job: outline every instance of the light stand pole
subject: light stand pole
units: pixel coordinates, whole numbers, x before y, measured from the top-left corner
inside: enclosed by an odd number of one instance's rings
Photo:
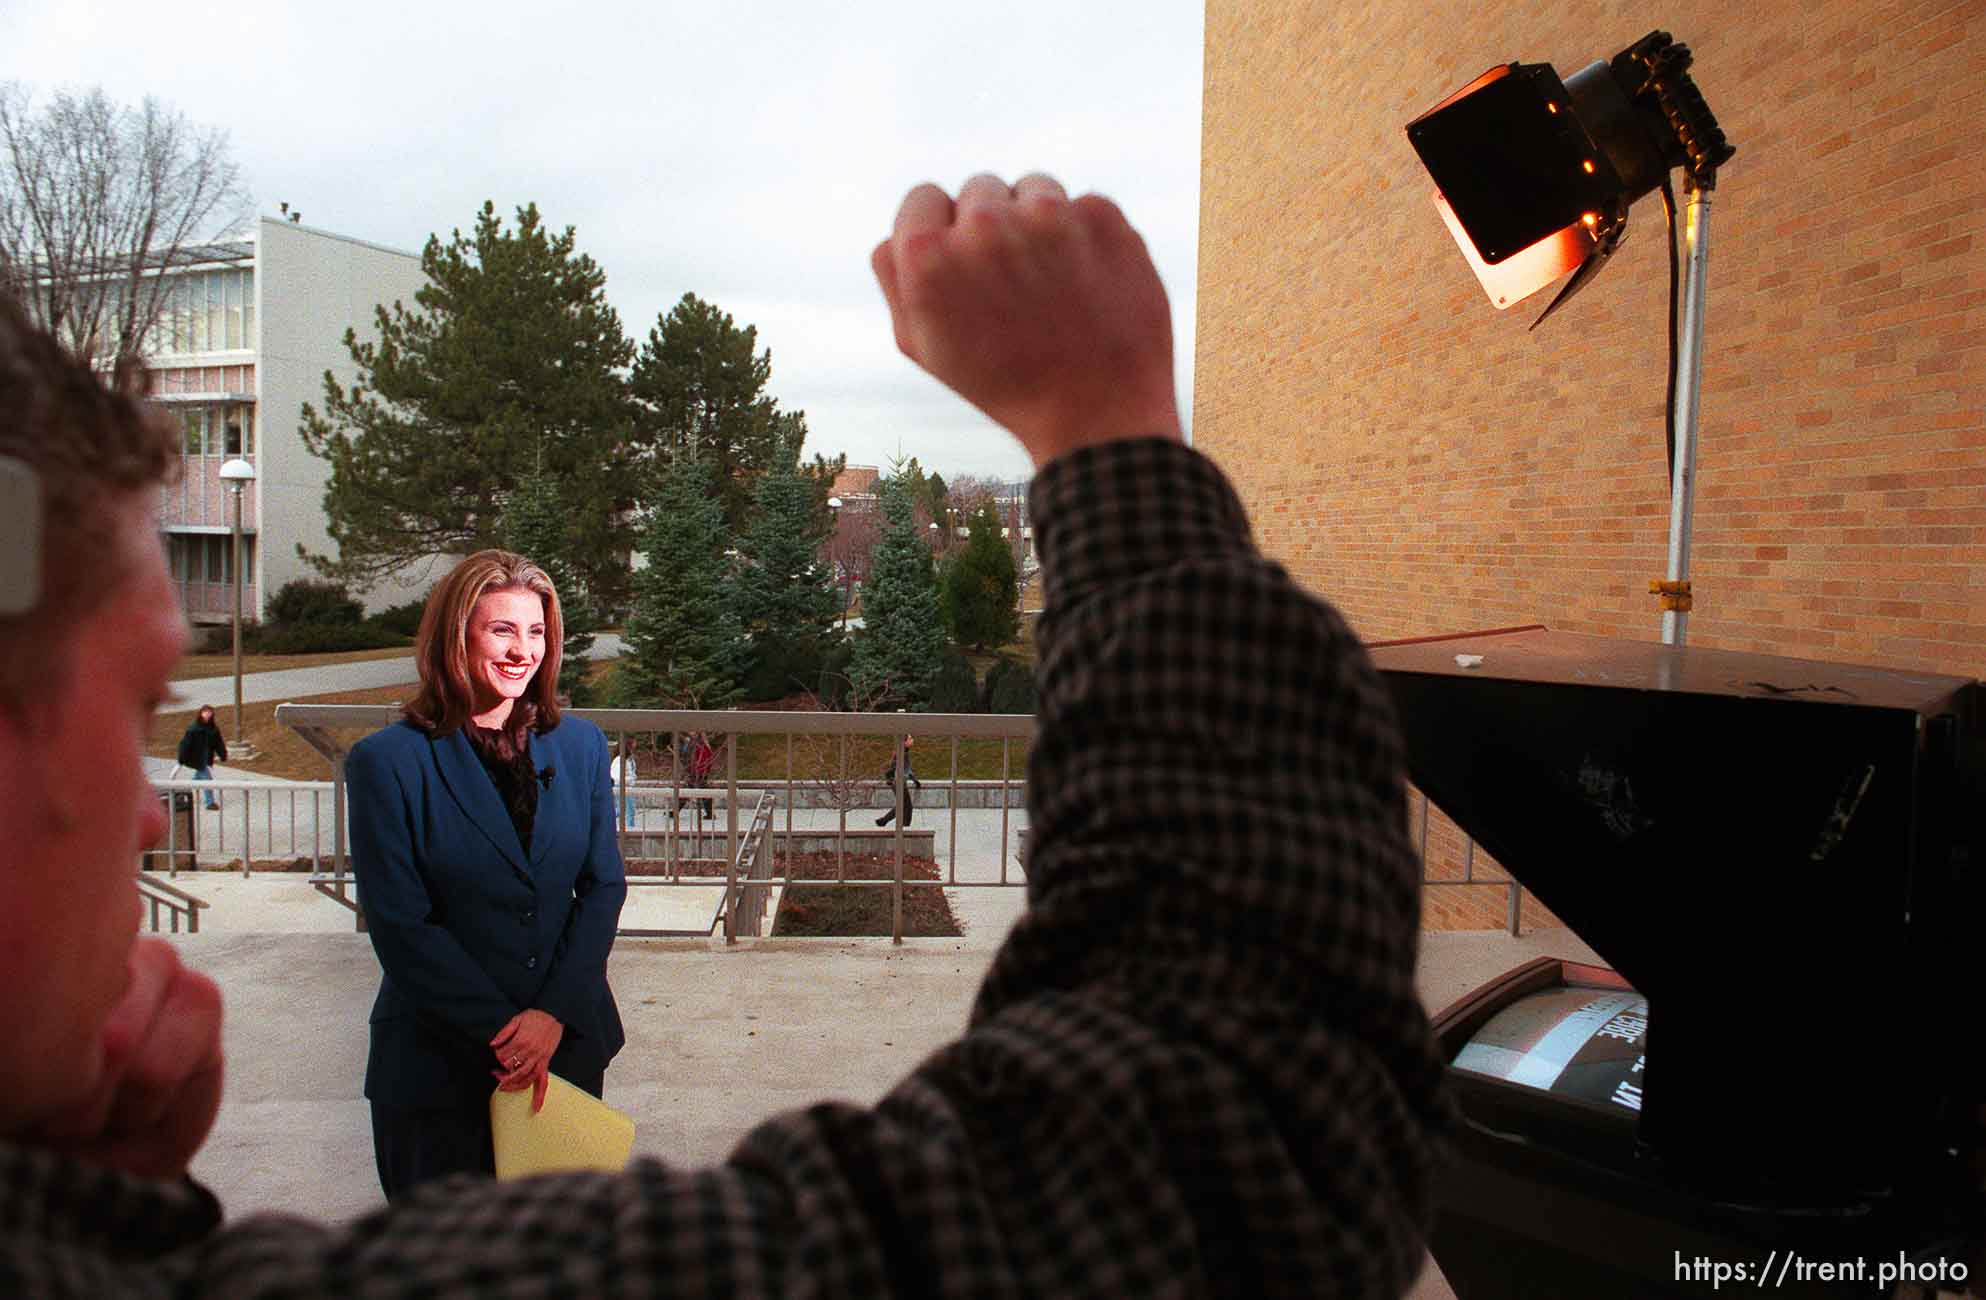
[[[1662,598],[1662,643],[1679,646],[1686,642],[1690,598],[1689,569],[1693,516],[1707,255],[1707,231],[1711,204],[1708,189],[1692,178],[1685,179],[1684,266],[1679,325],[1670,526],[1666,580],[1656,591]]]
[[[254,757],[254,748],[246,741],[243,717],[243,670],[242,625],[243,599],[242,535],[244,488],[257,477],[254,466],[243,458],[234,458],[224,463],[219,473],[232,495],[233,660],[234,694],[234,735],[229,757],[239,760]]]
[[[1671,508],[1666,576],[1648,583],[1662,613],[1662,642],[1682,646],[1692,605],[1690,566],[1703,343],[1709,201],[1718,168],[1736,154],[1688,72],[1693,56],[1666,32],[1657,29],[1608,60],[1593,62],[1562,82],[1551,65],[1510,63],[1495,67],[1406,126],[1408,137],[1437,185],[1436,206],[1492,302],[1503,309],[1571,272],[1536,328],[1605,267],[1625,232],[1629,207],[1659,186],[1673,223],[1676,213],[1667,175],[1678,167],[1684,172],[1683,255],[1678,257],[1671,225],[1669,421]]]

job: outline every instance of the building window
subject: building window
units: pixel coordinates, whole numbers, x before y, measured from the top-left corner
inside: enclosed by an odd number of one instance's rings
[[[179,274],[167,295],[153,338],[159,351],[182,353],[249,349],[254,343],[254,274],[252,269],[229,269]]]
[[[191,329],[191,351],[202,352],[209,350],[206,303],[207,278],[203,275],[193,275],[188,278],[189,296],[189,309]]]
[[[242,309],[242,277],[238,272],[219,272],[224,286],[226,317],[226,346],[233,351],[243,348]]]
[[[212,406],[192,406],[181,412],[184,431],[184,451],[187,456],[232,457],[253,457],[255,453],[254,408],[251,404],[232,403]]]
[[[219,273],[208,273],[200,277],[205,281],[207,310],[207,347],[211,350],[222,350],[227,346],[225,335],[225,286]]]

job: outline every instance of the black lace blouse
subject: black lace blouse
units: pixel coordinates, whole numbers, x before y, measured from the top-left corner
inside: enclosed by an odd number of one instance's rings
[[[467,727],[467,735],[504,803],[525,853],[529,854],[539,795],[539,784],[523,734],[507,736],[501,729],[472,726]]]

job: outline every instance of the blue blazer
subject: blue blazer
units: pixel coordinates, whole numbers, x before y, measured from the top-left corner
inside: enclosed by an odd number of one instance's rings
[[[565,1030],[550,1069],[568,1078],[601,1072],[624,1042],[622,1023],[606,978],[606,965],[627,891],[608,779],[608,742],[597,725],[567,716],[549,733],[527,737],[533,765],[554,775],[540,795],[528,860],[495,784],[462,731],[437,738],[403,720],[358,742],[346,760],[352,862],[368,932],[384,973],[371,1018],[366,1097],[407,1107],[482,1103],[493,1089],[496,1060],[488,1042],[517,1012],[536,1007],[559,1019]]]

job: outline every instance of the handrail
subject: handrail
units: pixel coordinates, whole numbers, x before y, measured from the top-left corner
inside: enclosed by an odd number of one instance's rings
[[[1002,784],[1010,779],[1013,741],[1030,741],[1036,729],[1033,714],[940,714],[641,709],[571,709],[568,714],[594,723],[608,733],[669,733],[718,732],[726,736],[723,780],[711,786],[724,792],[726,804],[727,901],[731,899],[740,860],[737,738],[742,735],[935,737],[1002,741]],[[348,875],[345,836],[346,795],[343,766],[348,747],[334,732],[373,732],[401,720],[405,713],[396,705],[337,705],[288,703],[277,706],[275,720],[292,729],[330,762],[334,775],[334,873],[313,876],[313,883],[324,893],[358,912],[358,906],[344,894]],[[901,943],[902,837],[896,837],[897,870],[894,874],[893,940]],[[1008,800],[1001,801],[1003,843],[1008,831]],[[1001,886],[1018,885],[1007,880],[1005,853],[1001,855]],[[732,925],[727,921],[727,941],[736,940]]]
[[[167,914],[171,933],[179,933],[181,916],[187,919],[187,933],[195,934],[199,933],[199,912],[211,904],[141,870],[137,876],[141,900],[147,904],[149,928],[153,933],[158,933],[161,909]]]
[[[1503,877],[1477,877],[1474,872],[1476,841],[1463,831],[1463,874],[1461,878],[1435,878],[1429,875],[1428,860],[1429,829],[1431,801],[1424,792],[1416,790],[1420,797],[1418,837],[1418,852],[1422,865],[1422,890],[1437,887],[1488,887],[1503,886],[1506,890],[1506,928],[1512,937],[1520,937],[1523,891],[1521,883],[1506,871]]]
[[[759,830],[760,803],[741,805],[741,797],[763,796],[783,786],[789,835],[795,803],[790,739],[786,778],[737,779],[735,737],[746,734],[827,737],[904,736],[1003,741],[1000,780],[966,783],[957,779],[957,752],[954,744],[952,781],[932,778],[937,787],[1012,786],[1012,742],[1032,739],[1036,725],[1032,715],[942,714],[630,709],[573,709],[569,714],[591,721],[609,733],[718,732],[728,737],[723,778],[700,787],[639,779],[630,787],[637,792],[660,790],[678,801],[708,792],[726,801],[724,824],[712,832],[726,839],[725,911],[727,939],[735,939],[732,904],[742,901],[741,873],[755,890],[794,883],[783,876],[757,874],[764,852],[746,852],[738,831],[748,843]],[[312,877],[319,889],[357,911],[356,904],[343,893],[349,877],[344,839],[343,742],[332,732],[373,731],[396,722],[404,715],[397,705],[282,704],[275,720],[292,728],[332,763],[335,815],[334,873]],[[1513,936],[1522,932],[1523,888],[1514,878],[1476,875],[1474,840],[1463,837],[1463,877],[1432,877],[1427,867],[1429,803],[1421,793],[1418,834],[1424,888],[1502,887],[1507,893],[1506,927]],[[994,883],[957,880],[957,805],[952,802],[954,860],[943,881],[903,880],[900,866],[889,883],[895,898],[893,937],[901,940],[900,895],[904,887],[994,887]],[[683,877],[673,860],[667,883],[709,885],[709,878]],[[998,887],[1017,887],[1023,881],[1007,877],[1008,854],[1002,850]],[[1009,798],[1000,797],[1002,845],[1007,843]],[[673,856],[679,835],[673,830],[664,833],[668,852]],[[738,823],[745,806],[753,811],[743,827]],[[750,856],[751,872],[740,872]]]

